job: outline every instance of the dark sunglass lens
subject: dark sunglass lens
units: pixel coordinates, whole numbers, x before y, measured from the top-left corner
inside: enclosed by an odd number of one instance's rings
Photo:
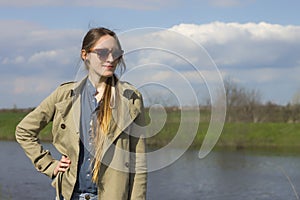
[[[97,49],[97,54],[100,60],[101,60],[105,61],[107,58],[109,54],[109,49],[99,49],[98,51]]]
[[[117,59],[123,55],[123,50],[116,49],[118,50],[114,50],[112,53],[113,58],[116,59]]]

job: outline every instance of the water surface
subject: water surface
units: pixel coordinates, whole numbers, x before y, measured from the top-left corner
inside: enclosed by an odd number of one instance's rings
[[[236,151],[227,151],[223,150],[211,152],[206,158],[200,160],[197,155],[198,151],[187,151],[181,158],[171,165],[161,170],[149,173],[148,180],[148,188],[147,199],[162,200],[186,199],[214,200],[282,200],[297,199],[297,195],[295,191],[300,194],[300,155],[293,155],[285,154],[283,155],[270,153],[266,154]],[[55,191],[51,185],[51,180],[46,176],[37,172],[21,148],[16,142],[0,141],[0,158],[1,162],[0,173],[0,199],[11,199],[15,200],[34,199],[55,199]],[[56,158],[61,157],[49,143],[44,146],[49,149]],[[158,160],[163,159],[168,153],[167,151],[165,156],[162,154]]]

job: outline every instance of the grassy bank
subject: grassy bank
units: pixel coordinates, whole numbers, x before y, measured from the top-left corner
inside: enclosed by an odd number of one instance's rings
[[[27,115],[28,111],[4,111],[0,112],[0,140],[15,140],[15,128],[20,121]],[[50,124],[41,132],[40,137],[43,140],[51,140],[51,124]]]
[[[217,144],[218,147],[228,147],[240,149],[245,148],[254,148],[258,147],[273,148],[295,148],[300,147],[300,124],[276,123],[226,123]],[[177,133],[180,123],[180,113],[176,111],[169,111],[167,114],[167,119],[162,129],[156,134],[150,138],[148,138],[148,144],[158,148],[167,144],[172,140]],[[19,111],[11,112],[0,112],[0,140],[14,140],[15,138],[14,134],[16,125],[27,113]],[[207,122],[200,122],[196,137],[193,142],[192,147],[199,148],[201,145],[207,131],[209,123]],[[51,123],[43,131],[40,136],[42,140],[51,140]],[[152,113],[152,119],[157,119],[159,123],[159,116]],[[184,140],[185,135],[181,135],[181,139]],[[190,134],[188,130],[186,130],[186,134]],[[192,115],[189,120],[193,120]],[[148,123],[150,120],[148,116]]]

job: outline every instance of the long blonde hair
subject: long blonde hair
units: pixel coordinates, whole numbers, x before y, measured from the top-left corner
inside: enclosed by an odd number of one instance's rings
[[[101,160],[103,155],[103,145],[105,140],[109,133],[110,124],[112,116],[112,110],[110,104],[112,89],[112,87],[113,77],[109,77],[107,80],[102,100],[101,100],[99,109],[97,117],[96,126],[91,130],[94,130],[93,138],[94,148],[94,158],[92,163],[93,167],[92,171],[93,171],[92,181],[96,183],[98,182],[99,173],[101,164]]]
[[[110,104],[112,93],[112,88],[117,80],[115,75],[111,76],[113,77],[108,77],[106,81],[106,85],[104,91],[103,97],[100,103],[99,111],[96,122],[92,123],[94,124],[92,128],[93,132],[94,132],[93,136],[94,158],[92,163],[92,169],[93,173],[92,180],[93,182],[98,183],[98,179],[100,170],[101,162],[103,151],[103,145],[105,140],[109,133],[110,124],[112,117],[112,110]],[[101,28],[93,28],[88,31],[83,40],[82,45],[82,50],[85,50],[85,52],[89,52],[93,48],[96,43],[102,36],[109,35],[115,38],[121,50],[120,43],[115,33],[107,28],[99,27]],[[121,65],[121,74],[126,68],[122,55],[118,61],[118,65]]]

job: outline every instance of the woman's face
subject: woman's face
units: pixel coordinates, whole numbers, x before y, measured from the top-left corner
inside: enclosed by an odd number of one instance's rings
[[[115,38],[109,35],[105,35],[100,38],[89,52],[82,56],[88,68],[89,72],[100,77],[104,76],[105,77],[109,77],[113,75],[117,65],[120,57],[122,56],[123,52],[120,48]]]

